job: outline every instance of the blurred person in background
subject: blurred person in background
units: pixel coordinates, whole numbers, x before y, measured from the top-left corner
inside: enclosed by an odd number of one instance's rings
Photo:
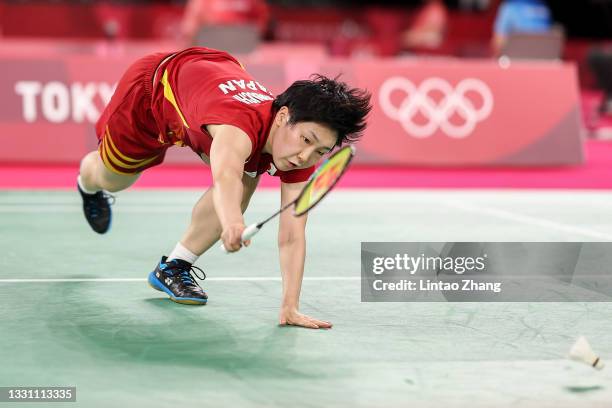
[[[461,10],[466,11],[483,11],[488,10],[490,6],[492,1],[490,0],[460,0],[458,5]]]
[[[181,26],[181,35],[187,46],[198,45],[205,45],[212,46],[209,44],[198,44],[199,40],[198,36],[199,32],[203,27],[212,26],[238,26],[251,25],[257,28],[259,32],[259,36],[263,37],[267,27],[269,19],[269,8],[265,0],[188,0]]]
[[[96,42],[95,49],[96,54],[101,57],[117,56],[123,54],[124,50],[124,42],[130,35],[129,30],[130,26],[129,22],[130,18],[129,10],[114,1],[103,0],[99,2],[91,9],[103,34],[103,38]]]
[[[550,10],[546,3],[542,0],[504,0],[500,5],[495,20],[494,27],[493,48],[495,55],[498,55],[503,48],[509,36],[514,33],[544,33],[550,31],[552,27],[552,19]]]
[[[448,22],[448,10],[442,0],[426,0],[422,7],[417,13],[411,27],[402,34],[402,44],[404,48],[411,49],[417,48],[432,49],[438,48],[442,44],[447,30]]]
[[[603,90],[604,94],[598,109],[599,114],[606,115],[612,114],[612,46],[593,46],[589,51],[587,59],[589,67],[593,73],[597,82],[598,87]]]

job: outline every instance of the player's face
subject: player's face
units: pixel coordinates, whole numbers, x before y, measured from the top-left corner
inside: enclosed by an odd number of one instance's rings
[[[336,142],[336,132],[327,127],[314,122],[300,122],[293,124],[289,124],[288,119],[280,126],[278,136],[273,144],[272,153],[275,166],[282,171],[288,171],[303,168],[307,168],[314,165],[327,153],[333,148]]]

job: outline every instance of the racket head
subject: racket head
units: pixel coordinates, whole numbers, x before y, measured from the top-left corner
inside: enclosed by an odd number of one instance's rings
[[[347,169],[355,154],[355,147],[351,145],[347,145],[334,153],[321,164],[312,175],[304,188],[296,200],[294,207],[294,216],[300,216],[306,213],[322,200],[336,184]]]

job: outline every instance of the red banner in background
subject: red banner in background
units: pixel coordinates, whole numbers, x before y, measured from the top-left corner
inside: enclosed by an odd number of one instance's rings
[[[368,137],[363,139],[361,161],[377,164],[426,165],[534,165],[577,164],[583,161],[577,76],[574,65],[549,62],[529,62],[503,67],[492,61],[450,60],[433,60],[429,61],[383,61],[355,64],[357,83],[373,91],[374,105]]]
[[[578,107],[578,85],[574,66],[561,63],[520,63],[504,68],[491,61],[439,60],[328,60],[320,49],[294,47],[289,49],[281,45],[277,50],[273,45],[241,60],[256,79],[277,94],[293,81],[317,72],[335,75],[342,73],[342,79],[355,86],[365,87],[372,92],[374,106],[366,133],[358,148],[357,162],[379,165],[472,166],[491,165],[556,165],[581,163],[583,159]],[[128,65],[152,45],[136,48],[139,52],[99,50],[98,55],[70,52],[71,47],[57,47],[57,52],[48,51],[42,56],[27,56],[23,49],[9,43],[0,47],[0,94],[4,103],[0,115],[0,163],[75,163],[96,146],[93,124],[112,94],[116,82]],[[185,148],[172,148],[166,161],[171,163],[198,162],[197,157]]]

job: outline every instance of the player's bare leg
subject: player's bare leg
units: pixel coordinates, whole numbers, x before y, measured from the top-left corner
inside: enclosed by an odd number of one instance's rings
[[[98,151],[92,151],[82,159],[80,167],[80,175],[82,187],[89,191],[93,192],[101,190],[105,190],[111,192],[115,192],[123,190],[129,187],[138,179],[140,174],[126,175],[119,174],[107,169],[102,160]]]
[[[193,265],[197,258],[214,244],[219,238],[221,234],[221,225],[214,208],[213,199],[213,186],[198,200],[192,211],[192,216],[190,224],[183,237],[172,252],[169,257],[163,257],[153,272],[149,273],[148,282],[153,288],[164,292],[174,301],[178,303],[200,305],[206,304],[208,298],[206,293],[195,280],[192,273],[197,275],[198,268]],[[243,175],[243,196],[241,204],[242,210],[244,212],[257,185],[258,178],[254,179]],[[198,278],[204,279],[205,275]]]
[[[107,232],[111,225],[112,217],[110,206],[112,198],[107,192],[116,192],[127,188],[133,184],[138,178],[140,174],[128,175],[123,175],[113,172],[106,168],[97,150],[86,155],[81,161],[80,172],[78,179],[78,189],[83,200],[83,208],[86,220],[94,231],[101,234]]]

